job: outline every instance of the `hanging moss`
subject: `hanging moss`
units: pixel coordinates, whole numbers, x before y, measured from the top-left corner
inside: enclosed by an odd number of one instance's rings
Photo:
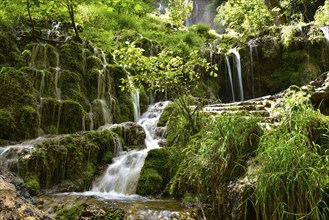
[[[72,133],[74,132],[83,130],[83,121],[85,117],[86,113],[81,105],[77,102],[70,100],[66,100],[60,101],[56,99],[49,98],[45,98],[42,102],[41,124],[41,128],[43,129],[45,133],[54,134]]]
[[[36,109],[36,99],[32,84],[28,75],[25,73],[13,68],[3,68],[0,72],[0,97],[1,115],[0,119],[3,123],[1,127],[3,128],[1,137],[12,140],[19,140],[31,138],[36,137],[38,133],[39,121],[39,116]]]
[[[17,128],[15,127],[17,126],[15,120],[13,116],[13,113],[5,109],[0,109],[0,139],[11,139],[12,134],[16,132]]]
[[[57,62],[59,57],[58,53],[55,47],[49,44],[33,43],[27,45],[25,50],[23,52],[24,57],[26,58],[26,62],[31,64],[34,67],[39,70],[44,69],[51,67],[55,67],[59,64]]]
[[[73,72],[82,73],[83,71],[83,58],[82,53],[83,55],[83,49],[82,45],[74,41],[68,41],[68,42],[60,46],[60,65],[62,69],[65,69]]]
[[[45,140],[45,141],[37,145],[29,157],[20,157],[20,174],[26,181],[33,180],[33,186],[39,185],[41,189],[57,186],[54,190],[59,191],[80,191],[88,189],[93,179],[97,166],[110,162],[104,160],[104,155],[108,155],[114,152],[115,144],[113,137],[112,132],[108,130],[101,131],[87,132],[83,134],[76,134],[57,137]]]
[[[71,100],[79,103],[86,110],[90,107],[88,106],[87,106],[85,94],[85,89],[83,85],[83,78],[79,74],[67,70],[63,70],[60,76],[59,84],[59,88],[61,88],[61,95],[63,100]]]
[[[98,85],[99,69],[93,68],[95,69],[88,70],[85,75],[84,77],[84,81],[86,90],[86,95],[89,100],[94,100],[97,98],[98,94]]]

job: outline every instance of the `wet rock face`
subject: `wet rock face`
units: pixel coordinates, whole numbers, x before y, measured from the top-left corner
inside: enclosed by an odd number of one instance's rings
[[[0,169],[0,219],[5,219],[53,219],[38,209],[32,204],[32,200],[29,194],[26,189],[24,184],[22,180],[13,174],[6,171]]]

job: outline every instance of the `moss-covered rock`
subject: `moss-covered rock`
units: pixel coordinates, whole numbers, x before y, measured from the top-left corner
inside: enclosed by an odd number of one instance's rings
[[[116,148],[116,143],[114,140],[112,132],[108,130],[89,132],[81,134],[66,135],[48,139],[38,144],[34,148],[34,150],[29,157],[20,157],[19,164],[20,162],[20,174],[27,183],[31,183],[31,189],[35,194],[39,186],[41,189],[50,188],[56,186],[53,190],[58,191],[81,191],[89,188],[98,166],[104,165],[110,162],[113,154]]]
[[[175,104],[168,104],[170,105],[166,106],[161,115],[157,124],[158,127],[166,126],[167,123],[170,117],[173,113],[173,112],[175,109]]]
[[[145,196],[161,194],[160,193],[164,190],[170,179],[169,174],[169,170],[170,166],[169,162],[169,150],[164,148],[159,149],[154,149],[149,151],[139,177],[137,186],[136,191],[137,194]]]
[[[61,101],[56,99],[50,98],[46,98],[42,100],[41,109],[41,127],[45,133],[50,134],[56,134],[73,133],[78,131],[82,131],[86,113],[81,105],[77,102],[69,100],[65,100]]]
[[[3,68],[0,72],[0,104],[1,108],[0,115],[0,120],[2,121],[0,138],[14,140],[20,140],[25,139],[32,138],[37,136],[40,123],[39,116],[36,107],[36,96],[30,79],[28,74],[16,69],[12,68]]]
[[[83,49],[82,45],[74,41],[68,41],[68,42],[60,46],[60,65],[62,69],[64,69],[68,70],[72,72],[81,73],[83,73],[84,66],[83,59]]]
[[[120,220],[124,219],[125,214],[123,210],[118,208],[112,207],[106,204],[104,205],[98,205],[96,204],[94,205],[86,203],[80,203],[80,204],[62,209],[56,212],[55,220],[79,219],[83,219],[104,220]]]
[[[111,126],[111,130],[120,136],[124,142],[125,147],[129,149],[140,149],[145,147],[145,143],[144,143],[146,135],[144,130],[143,127],[133,122],[127,122],[119,124],[118,124]]]

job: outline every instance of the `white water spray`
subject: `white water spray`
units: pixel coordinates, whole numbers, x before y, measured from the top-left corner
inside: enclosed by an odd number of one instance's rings
[[[240,101],[243,101],[244,99],[243,85],[242,80],[242,75],[241,62],[240,55],[236,48],[232,48],[234,49],[230,49],[230,52],[234,54],[236,62],[236,66],[238,77],[239,84],[240,96]]]
[[[232,73],[230,64],[229,59],[227,55],[225,55],[225,59],[227,67],[228,74],[230,83],[231,90],[233,102],[235,102],[234,86],[233,83],[232,77]]]

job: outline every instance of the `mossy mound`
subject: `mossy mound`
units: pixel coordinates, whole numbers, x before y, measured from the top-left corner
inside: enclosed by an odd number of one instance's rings
[[[37,136],[40,122],[39,116],[37,110],[36,101],[36,97],[34,89],[29,77],[28,74],[14,68],[3,68],[0,72],[0,125],[0,138],[5,139],[14,140],[18,140],[32,138]]]
[[[119,220],[124,219],[124,211],[120,209],[111,207],[108,204],[109,208],[105,205],[102,207],[85,203],[81,203],[81,204],[59,210],[56,214],[55,219],[57,220],[78,219],[83,219],[104,220]]]
[[[42,100],[41,107],[41,127],[45,133],[50,134],[65,134],[84,130],[83,129],[84,121],[86,118],[86,113],[81,105],[77,102],[70,100],[65,100],[61,101],[56,99],[51,98],[47,98]]]
[[[144,143],[146,135],[144,130],[143,127],[135,123],[131,122],[127,122],[119,124],[113,125],[110,129],[121,137],[124,142],[125,147],[129,149],[140,149],[145,147],[145,143]]]
[[[155,149],[149,151],[139,177],[137,186],[136,193],[143,196],[147,196],[160,194],[164,190],[170,179],[169,170],[170,170],[169,157],[169,150],[165,148]]]
[[[113,133],[107,129],[103,131],[88,132],[81,134],[66,135],[48,139],[39,144],[36,145],[30,156],[26,157],[20,157],[19,164],[20,162],[20,174],[27,183],[32,186],[30,187],[32,191],[35,194],[39,187],[42,189],[50,188],[55,186],[54,191],[80,191],[88,189],[93,179],[97,166],[101,166],[110,162],[113,154],[116,148],[116,143],[113,137]]]

